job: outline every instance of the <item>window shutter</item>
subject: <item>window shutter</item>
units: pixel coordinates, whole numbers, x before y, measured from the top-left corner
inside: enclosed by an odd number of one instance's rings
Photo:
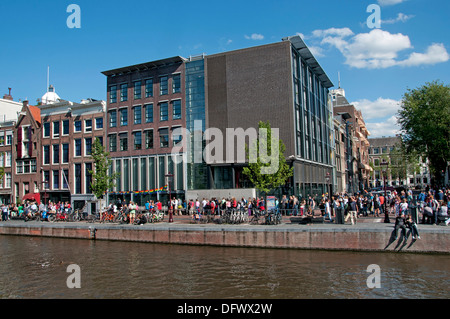
[[[22,127],[20,127],[18,128],[17,137],[18,135],[17,142],[17,156],[19,159],[22,158]]]

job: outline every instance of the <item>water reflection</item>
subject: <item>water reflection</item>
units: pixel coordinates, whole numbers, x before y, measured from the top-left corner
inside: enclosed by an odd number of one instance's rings
[[[122,242],[93,241],[66,239],[2,236],[0,250],[2,258],[0,264],[0,298],[181,298],[185,299],[206,298],[357,298],[448,298],[449,289],[450,261],[446,255],[400,254],[396,253],[367,253],[289,250],[170,245]],[[369,264],[378,264],[381,268],[381,289],[369,289],[365,283],[369,274],[366,270]],[[65,283],[70,274],[66,272],[67,266],[73,263],[81,267],[81,289],[69,289]]]

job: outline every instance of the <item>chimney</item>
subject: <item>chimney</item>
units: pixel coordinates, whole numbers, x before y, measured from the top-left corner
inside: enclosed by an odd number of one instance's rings
[[[26,107],[28,106],[29,101],[28,100],[24,100],[23,102],[23,106]]]
[[[9,92],[9,93],[4,95],[3,98],[3,99],[10,100],[11,100],[12,102],[13,98],[11,95],[11,88],[8,88]]]

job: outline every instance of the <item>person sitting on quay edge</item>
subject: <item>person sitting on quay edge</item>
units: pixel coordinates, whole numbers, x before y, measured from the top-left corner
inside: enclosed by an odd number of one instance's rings
[[[441,200],[439,201],[440,205],[440,207],[438,211],[437,218],[442,220],[443,219],[447,227],[450,222],[450,219],[448,213],[448,201],[446,198],[445,200]]]
[[[411,230],[412,235],[412,239],[421,239],[420,235],[419,234],[416,222],[413,220],[411,215],[409,213],[406,218],[406,223],[407,227]]]

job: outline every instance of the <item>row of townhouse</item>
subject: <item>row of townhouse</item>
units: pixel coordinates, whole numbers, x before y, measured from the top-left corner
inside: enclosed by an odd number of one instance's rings
[[[239,160],[238,140],[250,141],[250,128],[257,128],[260,121],[270,121],[271,127],[279,130],[279,136],[285,146],[285,158],[295,172],[278,194],[292,194],[304,196],[329,192],[356,191],[367,186],[370,169],[368,165],[368,134],[360,111],[333,101],[331,88],[333,84],[300,36],[285,37],[279,42],[215,54],[184,58],[179,56],[103,71],[106,81],[106,102],[89,99],[76,103],[60,99],[51,86],[37,107],[23,102],[13,125],[8,154],[3,161],[8,162],[10,180],[5,173],[3,184],[10,187],[10,201],[22,200],[26,196],[55,201],[70,201],[75,207],[93,199],[90,189],[92,162],[90,151],[95,138],[99,138],[113,160],[109,171],[119,173],[114,186],[107,194],[107,201],[132,200],[142,205],[148,200],[167,200],[170,195],[185,199],[209,197],[254,197],[257,191],[243,172],[246,163]],[[207,130],[213,128],[223,133],[222,138],[231,130],[231,139],[224,142],[211,157],[205,157],[203,152],[209,141],[204,135]],[[167,191],[156,192],[165,186],[169,186]]]

